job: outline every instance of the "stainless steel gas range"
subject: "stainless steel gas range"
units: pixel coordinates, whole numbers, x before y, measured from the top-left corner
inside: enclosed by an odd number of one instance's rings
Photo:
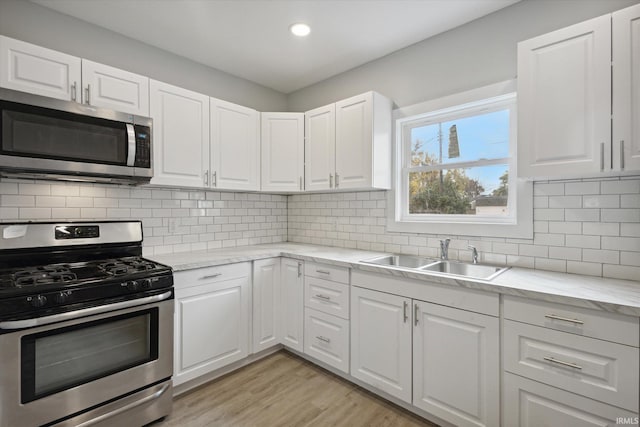
[[[0,229],[0,426],[141,426],[166,416],[171,412],[172,392],[171,382],[173,359],[173,277],[170,267],[141,258],[142,228],[140,221],[37,223],[2,223]]]

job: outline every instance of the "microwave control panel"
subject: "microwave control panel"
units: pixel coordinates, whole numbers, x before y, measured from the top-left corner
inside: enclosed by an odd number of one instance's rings
[[[136,150],[134,166],[144,168],[151,168],[151,130],[149,127],[140,125],[134,125],[136,144]]]

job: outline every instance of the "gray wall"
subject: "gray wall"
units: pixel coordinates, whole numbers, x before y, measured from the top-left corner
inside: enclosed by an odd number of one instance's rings
[[[279,92],[189,60],[85,22],[24,0],[0,0],[0,34],[64,52],[73,55],[120,68],[225,100],[254,108],[261,111],[286,111],[286,96]]]
[[[319,83],[289,94],[288,105],[290,111],[304,111],[330,103],[334,101],[371,90],[377,91],[391,98],[400,107],[464,91],[516,77],[516,48],[517,42],[635,4],[639,0],[523,0],[516,4],[432,38],[426,40]]]

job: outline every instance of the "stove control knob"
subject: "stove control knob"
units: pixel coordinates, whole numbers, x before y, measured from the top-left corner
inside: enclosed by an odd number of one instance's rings
[[[153,288],[152,287],[152,280],[150,279],[143,279],[140,281],[142,284],[142,289],[146,289],[145,290]]]
[[[70,293],[68,292],[60,292],[54,296],[54,300],[56,304],[63,304],[69,301],[70,295]]]
[[[139,282],[134,280],[135,281],[128,281],[126,285],[128,290],[133,291],[138,291],[140,288],[140,284]]]
[[[39,308],[45,305],[47,301],[47,297],[43,295],[39,295],[32,298],[30,298],[30,304],[35,308]]]

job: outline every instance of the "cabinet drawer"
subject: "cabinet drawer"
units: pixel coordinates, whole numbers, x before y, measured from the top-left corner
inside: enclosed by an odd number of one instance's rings
[[[311,309],[305,308],[304,352],[313,357],[346,373],[349,373],[349,321]]]
[[[630,425],[637,419],[638,414],[605,404],[565,391],[511,374],[507,373],[504,375],[503,400],[503,426],[516,427],[560,426],[565,427],[613,427],[620,425],[619,418],[627,419]]]
[[[251,263],[236,263],[196,269],[191,270],[181,271],[174,273],[174,285],[177,290],[210,283],[214,283],[238,278],[251,276]]]
[[[610,404],[632,410],[637,411],[639,402],[639,349],[632,347],[614,343],[505,320],[503,333],[504,357],[504,369],[508,371]]]
[[[305,306],[309,307],[322,312],[338,316],[345,319],[349,319],[349,286],[344,284],[334,282],[310,277],[307,277],[305,281]]]
[[[349,269],[344,267],[331,266],[329,265],[310,262],[305,262],[305,276],[319,278],[333,281],[345,284],[349,284]]]
[[[600,311],[585,309],[562,304],[539,301],[509,296],[504,296],[504,318],[548,328],[638,347],[640,338],[639,318]]]

